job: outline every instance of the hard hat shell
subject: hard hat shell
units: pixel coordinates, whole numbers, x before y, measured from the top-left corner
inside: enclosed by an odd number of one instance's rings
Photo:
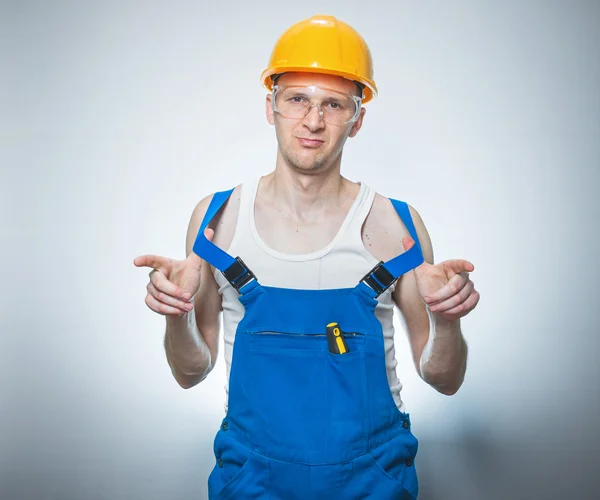
[[[273,86],[272,75],[287,72],[313,72],[341,76],[365,85],[363,103],[370,101],[377,93],[377,88],[373,78],[373,65],[370,50],[361,35],[349,25],[332,16],[318,15],[298,22],[285,31],[278,40],[272,52],[268,67],[261,75],[262,85],[271,91]]]

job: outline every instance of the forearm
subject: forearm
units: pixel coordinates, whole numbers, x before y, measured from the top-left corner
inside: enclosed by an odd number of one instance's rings
[[[212,368],[212,356],[208,346],[197,326],[194,309],[180,317],[174,316],[167,317],[167,322],[165,338],[165,349],[168,361],[174,376],[182,387],[189,388],[203,380],[208,374]]]
[[[430,334],[421,356],[420,363],[421,375],[423,379],[441,393],[449,395],[456,393],[462,384],[466,372],[467,356],[467,346],[462,334],[460,326],[460,320],[447,321],[435,315],[427,307],[430,323]]]

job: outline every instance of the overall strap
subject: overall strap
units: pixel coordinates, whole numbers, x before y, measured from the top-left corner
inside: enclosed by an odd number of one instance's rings
[[[204,232],[211,221],[229,198],[234,189],[215,193],[210,203],[200,227],[193,248],[193,252],[220,271],[234,288],[240,293],[245,293],[249,291],[258,284],[254,275],[238,256],[236,259],[218,247],[206,238]]]
[[[401,276],[424,262],[422,251],[414,225],[406,202],[390,199],[396,211],[407,228],[412,238],[416,244],[407,251],[384,263],[383,261],[377,264],[361,281],[358,286],[366,288],[371,296],[378,297],[386,290]]]

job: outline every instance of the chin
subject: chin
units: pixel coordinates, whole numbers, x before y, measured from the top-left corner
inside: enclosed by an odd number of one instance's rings
[[[303,163],[299,162],[291,162],[290,164],[295,168],[304,172],[312,172],[322,170],[324,166],[324,163],[319,161],[313,161],[311,162],[307,162]]]
[[[300,171],[307,172],[314,171],[322,169],[325,163],[322,158],[302,158],[302,155],[286,155],[286,159],[287,163],[295,169]]]

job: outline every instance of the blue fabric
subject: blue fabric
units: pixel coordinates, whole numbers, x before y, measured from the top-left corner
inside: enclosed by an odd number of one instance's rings
[[[210,222],[225,203],[233,191],[231,188],[230,190],[216,193],[214,194],[200,227],[192,251],[219,270],[223,271],[235,262],[234,258],[219,248],[206,238],[204,232]]]
[[[352,288],[321,290],[301,290],[261,286],[259,275],[250,287],[240,290],[239,300],[244,305],[245,313],[236,331],[229,382],[228,412],[214,440],[215,465],[208,480],[209,499],[214,500],[271,499],[275,500],[388,499],[415,500],[418,493],[418,482],[414,462],[419,443],[412,433],[409,414],[399,411],[393,399],[387,379],[382,327],[375,315],[376,300],[374,291],[363,282]],[[344,334],[348,349],[347,354],[333,354],[327,349],[326,324],[337,322]],[[222,271],[236,259],[223,252],[229,259],[225,259],[208,244],[200,242],[193,250]],[[392,272],[406,272],[419,260],[420,246],[416,244],[412,256],[393,259],[384,265]],[[399,202],[395,207],[418,243],[406,205]],[[207,218],[214,216],[225,201],[221,194]]]
[[[383,265],[396,279],[424,262],[421,246],[406,202],[390,199],[394,207],[404,223],[415,243],[412,248],[387,262]]]
[[[195,253],[217,269],[223,272],[235,263],[236,259],[225,252],[207,239],[204,233],[210,222],[226,202],[229,198],[234,189],[215,193],[208,207],[198,232],[193,248],[193,252]],[[257,284],[256,280],[252,280],[239,289],[239,293],[245,293],[253,289]],[[243,277],[247,273],[243,273],[236,281]]]

